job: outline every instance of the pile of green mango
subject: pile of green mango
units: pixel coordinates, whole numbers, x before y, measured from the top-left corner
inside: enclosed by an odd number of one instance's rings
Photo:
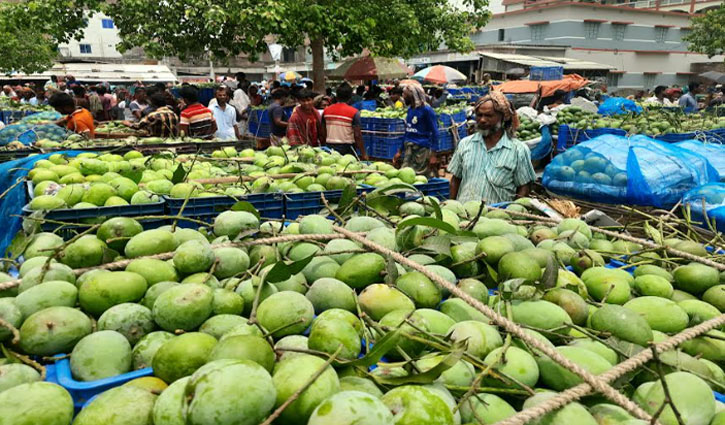
[[[242,196],[252,193],[270,193],[277,192],[292,193],[340,190],[350,185],[367,184],[378,187],[402,183],[413,184],[426,183],[427,179],[410,168],[397,169],[388,163],[378,162],[370,164],[360,162],[352,155],[342,155],[334,151],[329,153],[319,148],[302,147],[297,149],[274,146],[261,153],[250,148],[238,152],[233,146],[212,152],[211,158],[186,155],[169,155],[146,156],[137,151],[130,151],[123,155],[108,153],[83,153],[74,158],[56,154],[37,162],[27,176],[33,184],[33,197],[28,204],[31,210],[46,210],[144,204],[158,202],[163,194],[173,198],[220,196]],[[248,177],[243,183],[201,184],[194,180],[236,176]],[[369,170],[369,173],[346,174],[342,172]]]
[[[167,226],[151,229],[130,218],[114,218],[68,244],[54,233],[28,234],[19,271],[21,286],[0,292],[0,317],[19,330],[19,341],[13,344],[11,331],[0,327],[0,342],[7,348],[0,359],[0,423],[50,425],[215,425],[260,424],[304,385],[311,384],[275,419],[274,424],[452,425],[496,423],[580,383],[581,379],[521,339],[512,336],[422,272],[350,239],[310,240],[220,247],[223,243],[278,235],[333,234],[335,224],[324,215],[307,215],[294,222],[260,221],[251,211],[225,211],[207,228],[193,229]],[[576,218],[550,226],[512,222],[516,212],[536,212],[524,198],[499,211],[474,202],[462,203],[424,197],[414,201],[370,203],[376,215],[345,214],[338,225],[397,253],[519,324],[527,334],[593,374],[600,374],[654,343],[725,312],[725,272],[623,240],[607,239]],[[684,424],[723,424],[725,412],[712,393],[725,389],[725,333],[717,329],[684,343],[612,384],[653,416],[665,401],[661,372]],[[50,363],[52,355],[68,354],[74,379],[89,382],[150,366],[154,374],[104,391],[74,416],[72,397],[62,386],[40,380],[40,373],[11,354],[11,350]],[[592,395],[546,415],[536,423],[559,425],[644,424],[598,395]],[[665,244],[694,255],[716,259],[702,243],[663,234]],[[663,425],[679,423],[671,407],[665,406],[658,418]],[[124,268],[107,270],[97,267],[117,259],[131,260]],[[638,265],[633,269],[606,266],[612,259]],[[163,260],[146,257],[169,252]],[[0,273],[0,282],[13,277]],[[91,268],[77,275],[75,269]]]
[[[526,141],[542,137],[541,136],[541,132],[540,125],[537,121],[529,119],[529,118],[523,115],[520,118],[520,125],[517,130],[517,137],[519,140]]]

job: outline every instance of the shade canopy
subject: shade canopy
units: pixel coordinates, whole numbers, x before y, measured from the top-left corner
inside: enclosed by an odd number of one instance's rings
[[[719,83],[725,83],[725,73],[723,73],[715,71],[708,71],[703,73],[699,74],[699,76],[713,81]]]
[[[437,84],[445,84],[463,82],[468,78],[465,75],[454,68],[442,65],[436,65],[421,70],[414,74],[413,78],[420,79],[420,80]]]
[[[399,78],[403,78],[412,73],[408,67],[398,59],[385,58],[379,57],[365,56],[346,60],[328,75],[333,78],[352,80],[381,80]]]

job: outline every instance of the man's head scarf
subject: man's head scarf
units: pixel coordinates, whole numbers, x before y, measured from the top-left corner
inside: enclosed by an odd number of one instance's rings
[[[402,86],[404,90],[407,89],[412,93],[414,101],[412,107],[417,108],[422,106],[426,104],[426,95],[424,90],[422,86],[417,84],[403,84]]]
[[[492,91],[489,94],[479,99],[475,106],[475,111],[483,104],[488,101],[492,102],[494,110],[503,115],[503,127],[506,132],[508,137],[511,138],[515,137],[515,133],[520,124],[518,116],[512,104],[502,92]]]

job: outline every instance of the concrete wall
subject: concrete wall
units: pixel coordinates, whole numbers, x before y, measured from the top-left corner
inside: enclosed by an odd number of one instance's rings
[[[103,19],[110,19],[102,14],[95,14],[90,18],[82,40],[80,41],[73,40],[67,44],[58,46],[62,58],[82,58],[89,59],[93,58],[110,59],[118,59],[123,58],[122,54],[116,50],[115,46],[120,42],[116,28],[103,28]],[[89,45],[91,49],[91,53],[81,53],[81,45]]]

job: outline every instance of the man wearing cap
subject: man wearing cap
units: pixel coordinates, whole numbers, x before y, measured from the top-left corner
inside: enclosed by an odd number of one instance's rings
[[[492,92],[477,102],[475,109],[477,129],[476,133],[461,140],[448,166],[448,172],[452,173],[451,186],[451,198],[461,202],[474,201],[483,201],[489,204],[511,201],[517,198],[529,196],[531,183],[536,179],[528,146],[515,139],[515,132],[519,124],[518,116],[512,105],[501,92]]]

